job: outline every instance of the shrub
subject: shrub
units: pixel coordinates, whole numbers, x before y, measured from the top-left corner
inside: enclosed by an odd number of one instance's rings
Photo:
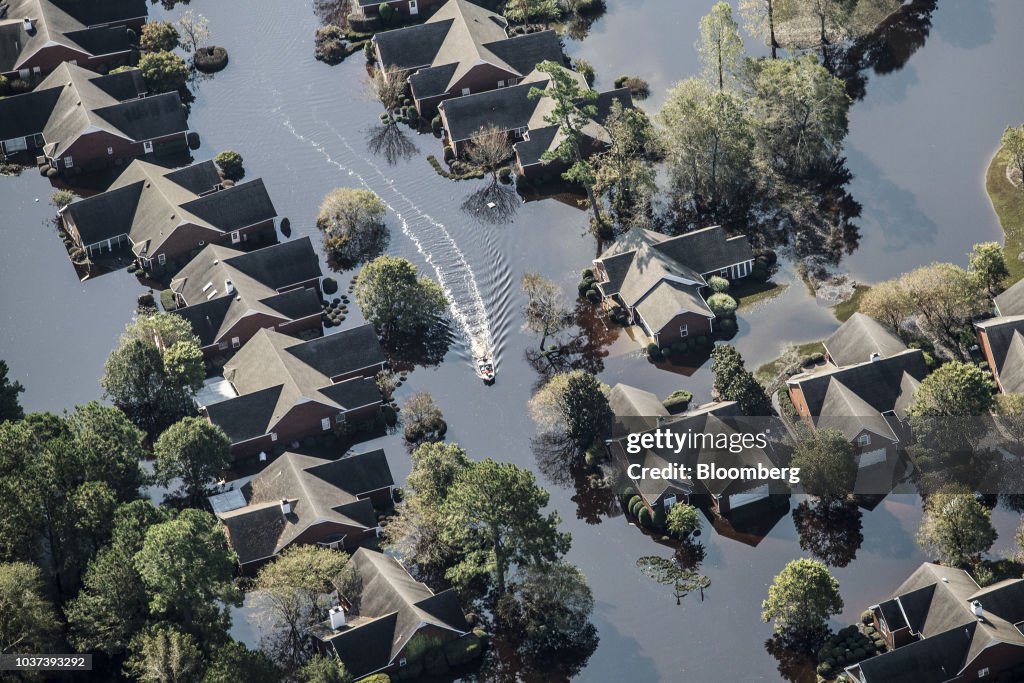
[[[511,182],[512,172],[511,168],[507,167],[503,167],[499,169],[498,175],[499,181],[504,184],[508,184]]]
[[[482,643],[480,638],[474,634],[470,634],[462,638],[446,643],[443,648],[445,656],[449,664],[454,667],[470,662],[480,656],[482,652]],[[360,683],[366,683],[372,679],[363,679]],[[386,681],[382,681],[379,683],[386,683]]]
[[[181,58],[175,54],[167,51],[159,51],[145,54],[140,60],[138,66],[147,85],[150,90],[157,93],[173,91],[178,89],[186,83],[189,73],[189,68]]]
[[[763,282],[767,281],[771,275],[769,267],[760,261],[756,261],[753,266],[749,277],[753,280]]]
[[[724,293],[728,291],[730,287],[730,282],[726,278],[719,276],[712,276],[708,279],[708,283],[713,292],[718,293]]]
[[[15,79],[9,83],[9,89],[11,93],[16,94],[28,92],[30,89],[30,84],[26,81],[22,79]]]
[[[455,159],[455,155],[454,151],[451,147],[445,146],[443,154],[443,158],[445,162],[450,164]]]
[[[367,63],[372,64],[375,62],[375,55],[371,41],[365,41],[363,48],[364,56]],[[351,18],[350,20],[350,26],[352,26]]]
[[[316,59],[330,65],[339,64],[348,54],[346,39],[342,28],[333,24],[328,24],[315,30],[315,42],[314,55]]]
[[[431,122],[431,128],[434,133],[440,133],[442,128],[442,121],[440,115],[436,115]]]
[[[818,674],[828,679],[831,675],[833,670],[833,666],[826,662],[823,662],[817,666],[816,671]]]
[[[226,150],[217,154],[213,159],[220,170],[223,178],[235,181],[242,179],[245,174],[242,155],[232,150]]]
[[[378,7],[378,12],[382,23],[386,26],[391,25],[396,16],[396,10],[386,3],[381,3]]]
[[[648,356],[653,357],[657,357],[661,355],[661,351],[659,346],[654,342],[648,344],[647,348],[647,352]]]
[[[595,304],[600,303],[601,299],[601,294],[599,290],[595,288],[590,288],[586,293],[586,298],[590,303]]]
[[[727,337],[733,335],[737,330],[737,326],[736,321],[732,318],[725,318],[717,322],[717,327],[720,334]]]
[[[338,290],[338,284],[336,280],[332,277],[327,277],[323,279],[322,287],[324,294],[335,294]]]
[[[87,260],[87,254],[84,249],[75,247],[70,253],[70,257],[73,263],[78,264],[84,264]]]
[[[173,311],[178,307],[176,299],[173,292],[170,288],[160,290],[160,294],[159,296],[162,308],[166,311]]]
[[[813,363],[820,363],[824,361],[824,354],[820,352],[817,352],[810,355],[810,361]]]
[[[9,80],[4,76],[0,74],[0,96],[6,95],[8,93],[10,85]]]
[[[639,511],[637,518],[641,526],[645,528],[650,528],[652,525],[653,517],[650,509],[644,506]]]
[[[577,59],[575,62],[575,70],[584,77],[589,86],[593,86],[596,79],[596,71],[592,64],[582,59]]]
[[[71,191],[61,189],[54,192],[50,198],[50,202],[55,208],[62,209],[71,203],[74,200],[75,196]]]
[[[282,218],[280,225],[280,230],[282,234],[286,237],[291,237],[291,231],[290,222],[289,218],[285,217],[286,218]]]
[[[193,61],[197,69],[205,73],[214,73],[222,70],[227,66],[229,59],[228,54],[225,48],[220,46],[208,46],[197,49],[193,57]]]
[[[157,21],[144,24],[141,31],[140,47],[148,52],[171,51],[178,47],[180,42],[180,35],[174,24],[168,21]]]
[[[733,316],[737,307],[737,302],[730,295],[723,293],[717,293],[710,296],[707,300],[708,305],[716,316],[720,318]]]
[[[348,23],[351,30],[355,32],[364,34],[376,32],[380,29],[381,23],[379,16],[369,15],[362,15],[350,14],[348,18]],[[368,60],[373,61],[372,45],[368,51]]]
[[[685,411],[689,404],[692,400],[693,396],[691,392],[684,390],[675,390],[662,403],[670,413]]]
[[[201,145],[201,141],[198,133],[194,132],[189,132],[186,138],[189,149],[193,151],[197,150]]]
[[[615,88],[628,88],[633,99],[638,100],[646,99],[650,94],[650,87],[647,81],[637,76],[628,76],[624,75],[617,78],[614,83]]]

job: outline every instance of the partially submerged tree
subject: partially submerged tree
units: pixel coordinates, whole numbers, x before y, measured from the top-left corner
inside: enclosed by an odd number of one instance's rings
[[[721,91],[725,89],[727,80],[731,80],[738,72],[744,49],[738,26],[732,15],[732,5],[728,2],[720,1],[713,5],[711,11],[700,20],[700,36],[696,46],[704,66],[705,77]]]
[[[402,106],[406,96],[408,72],[398,69],[376,68],[369,80],[369,90],[373,98],[377,100],[383,107],[388,117],[388,124],[395,124],[393,113]]]
[[[384,222],[387,207],[375,192],[366,189],[338,188],[329,193],[321,203],[316,222],[323,235],[324,248],[339,267],[350,268],[361,262],[379,255],[383,252],[388,240],[388,230]]]
[[[209,22],[204,15],[195,13],[189,8],[175,24],[180,35],[180,45],[187,53],[194,53],[201,47],[205,46],[210,38]]]
[[[595,194],[607,197],[611,215],[621,232],[635,225],[642,224],[648,217],[653,196],[656,192],[655,172],[652,160],[655,144],[655,134],[649,120],[643,112],[633,108],[623,108],[620,102],[614,101],[604,125],[611,142],[608,148],[596,157],[596,166],[594,184]]]
[[[1010,276],[1006,263],[1002,247],[997,241],[975,244],[969,256],[969,271],[978,278],[990,297],[994,297],[1004,290],[1003,282]]]
[[[449,305],[447,298],[439,285],[428,277],[419,275],[415,265],[402,257],[382,256],[373,260],[360,271],[355,291],[355,297],[361,308],[365,317],[385,340],[393,342],[430,333],[442,319]]]
[[[917,536],[918,543],[929,550],[942,562],[951,566],[960,567],[979,564],[982,555],[990,549],[998,535],[991,522],[991,512],[979,502],[973,494],[937,492],[928,496],[924,508],[924,515]]]
[[[492,187],[498,184],[498,170],[514,153],[507,133],[494,124],[490,124],[482,126],[467,144],[466,156],[471,163],[490,173]]]
[[[523,639],[525,646],[531,650],[552,652],[573,648],[595,636],[596,630],[589,620],[594,604],[592,592],[582,571],[569,563],[558,561],[544,564],[528,564],[518,573],[515,593],[498,602],[498,615],[503,625]]]
[[[154,21],[143,24],[140,37],[140,49],[149,52],[172,51],[180,45],[180,37],[178,31],[173,23],[169,21]]]
[[[604,430],[611,412],[606,398],[611,389],[591,374],[580,369],[554,375],[529,401],[529,411],[540,433],[564,439],[580,453],[588,447]]]
[[[232,150],[226,150],[217,154],[214,158],[216,164],[224,178],[233,181],[238,181],[243,178],[245,174],[243,157],[239,153]]]
[[[539,347],[542,352],[548,339],[556,335],[567,327],[572,322],[572,312],[565,306],[562,288],[558,284],[542,277],[539,273],[527,272],[522,276],[521,285],[527,300],[524,312],[527,328],[540,336]]]
[[[149,89],[155,93],[161,93],[177,90],[185,85],[189,75],[189,68],[182,59],[172,52],[163,51],[145,53],[139,61],[138,66]]]
[[[794,644],[814,644],[827,633],[827,621],[832,615],[840,613],[844,606],[839,590],[839,584],[824,564],[815,560],[804,558],[790,561],[775,578],[768,591],[768,596],[762,605],[762,620],[772,621],[775,634]]]
[[[819,498],[825,506],[842,503],[853,491],[858,469],[855,446],[840,431],[833,429],[821,429],[813,432],[798,442],[791,458],[791,466],[800,468],[800,479],[806,492]]]
[[[683,566],[675,560],[658,556],[646,556],[638,558],[636,565],[641,572],[659,584],[672,586],[677,605],[681,605],[681,599],[693,591],[699,591],[703,602],[704,590],[710,586],[710,579],[689,568]]]
[[[771,58],[776,59],[778,44],[775,32],[776,23],[775,10],[775,4],[779,0],[740,0],[739,9],[744,20],[745,27],[749,33],[763,41],[771,50]]]
[[[712,364],[711,368],[714,379],[713,389],[719,400],[736,401],[744,414],[751,416],[770,416],[773,412],[770,400],[764,389],[750,371],[746,370],[742,357],[732,345],[716,345],[711,354]]]
[[[409,397],[403,405],[401,411],[401,417],[404,429],[404,435],[406,440],[412,443],[417,443],[421,441],[436,441],[442,439],[447,429],[442,412],[430,394],[426,392],[418,392]]]

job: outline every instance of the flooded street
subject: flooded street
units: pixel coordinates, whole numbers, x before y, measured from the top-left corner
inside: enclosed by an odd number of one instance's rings
[[[393,166],[367,152],[366,138],[381,108],[364,95],[365,64],[358,53],[334,68],[313,60],[313,35],[317,22],[310,2],[195,0],[188,6],[209,18],[213,41],[229,49],[228,69],[195,85],[189,124],[203,140],[196,160],[230,148],[243,155],[248,178],[262,177],[281,217],[290,218],[293,239],[307,234],[320,244],[314,220],[321,198],[335,186],[367,187],[389,205],[390,253],[407,257],[442,284],[453,303],[455,338],[443,364],[415,370],[397,394],[399,403],[415,390],[432,392],[450,426],[448,439],[462,444],[475,459],[492,457],[539,470],[529,442],[535,431],[525,408],[539,377],[523,355],[539,341],[523,329],[519,279],[530,270],[561,283],[572,299],[580,272],[596,254],[583,211],[555,200],[525,202],[507,225],[481,223],[460,209],[463,199],[485,181],[452,181],[436,176],[425,157],[442,153],[439,139],[410,133],[419,153]],[[972,243],[1001,237],[983,188],[983,174],[1004,126],[1020,122],[1024,83],[1004,78],[993,65],[1016,63],[1020,46],[1014,31],[1024,25],[1024,4],[1013,0],[942,0],[926,43],[902,70],[884,76],[869,74],[866,99],[853,105],[847,150],[854,197],[863,204],[861,248],[845,263],[855,276],[871,282],[935,260],[963,260]],[[788,512],[755,547],[720,536],[705,525],[706,558],[700,568],[713,582],[704,602],[692,594],[678,607],[670,589],[653,583],[635,568],[638,556],[671,553],[627,524],[610,501],[538,473],[574,542],[568,559],[583,569],[594,592],[600,645],[578,678],[585,681],[779,681],[778,662],[763,649],[771,627],[759,620],[767,586],[788,560],[801,556],[796,529]],[[7,241],[0,255],[0,353],[27,390],[21,400],[26,410],[61,410],[99,396],[102,366],[143,289],[123,271],[80,284],[51,225],[50,184],[31,170],[16,178],[0,178],[0,231]],[[637,74],[649,80],[653,95],[642,106],[656,112],[668,86],[697,72],[697,22],[711,4],[660,0],[609,0],[610,9],[582,43],[567,40],[567,51],[594,64],[603,90],[620,74]],[[850,565],[835,571],[847,607],[840,620],[848,623],[895,588],[924,558],[913,539],[922,513],[916,495],[898,493],[862,516],[863,543]],[[775,297],[740,311],[735,342],[751,369],[777,355],[783,343],[819,340],[839,325],[786,267],[776,279],[791,285]],[[637,344],[621,338],[591,360],[602,381],[631,383],[662,396],[684,387],[702,401],[710,399],[709,368],[661,370],[639,356]],[[361,444],[360,450],[385,447],[396,481],[403,482],[411,465],[398,436]],[[1018,516],[999,509],[994,516],[1000,535],[993,553],[1010,549]],[[487,388],[474,376],[472,358],[493,352],[498,382]],[[181,15],[157,6],[151,8],[152,19]],[[360,320],[354,306],[345,327]],[[338,278],[344,292],[350,274]]]

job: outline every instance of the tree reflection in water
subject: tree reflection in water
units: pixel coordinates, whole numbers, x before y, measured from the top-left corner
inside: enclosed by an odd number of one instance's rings
[[[374,155],[383,157],[389,165],[394,166],[400,161],[407,161],[420,152],[417,146],[393,120],[389,123],[369,128],[366,133],[368,150]]]
[[[591,374],[598,375],[604,370],[604,359],[610,354],[607,348],[616,338],[619,330],[604,319],[599,308],[580,298],[576,304],[573,314],[576,324],[575,331],[567,337],[559,337],[543,351],[532,349],[526,350],[526,359],[540,375],[538,384],[542,385],[554,375],[563,372],[574,370],[583,370]]]
[[[814,662],[810,654],[810,648],[797,647],[778,636],[774,636],[765,642],[765,649],[778,662],[778,671],[783,680],[793,683],[814,683],[816,679]]]
[[[450,347],[453,337],[448,321],[444,319],[437,319],[429,329],[417,334],[398,339],[382,339],[382,346],[389,364],[393,370],[408,370],[417,365],[425,367],[437,366],[442,362]]]
[[[598,645],[599,639],[596,629],[591,625],[587,632],[571,646],[553,651],[534,652],[524,648],[507,634],[497,633],[478,671],[463,677],[462,680],[484,683],[567,683],[575,679],[585,667]]]
[[[845,567],[856,558],[856,554],[864,540],[862,532],[862,513],[855,503],[826,504],[819,501],[803,501],[791,512],[799,537],[800,547],[831,567]]]
[[[491,224],[502,224],[510,222],[516,214],[522,202],[518,194],[511,188],[489,181],[486,185],[467,195],[461,206],[462,211],[484,223]]]
[[[592,525],[600,524],[604,519],[620,515],[621,511],[617,503],[613,492],[601,467],[593,467],[586,464],[576,447],[562,434],[549,432],[533,438],[531,444],[538,468],[543,475],[552,483],[563,488],[572,488],[574,492],[570,499],[576,504],[576,517]]]

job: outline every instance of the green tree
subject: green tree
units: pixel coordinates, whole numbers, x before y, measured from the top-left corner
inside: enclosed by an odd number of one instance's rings
[[[250,650],[244,644],[234,641],[217,648],[214,652],[202,679],[202,683],[235,683],[240,680],[249,683],[279,683],[284,675],[275,664],[260,650]]]
[[[752,171],[755,149],[751,123],[745,112],[745,104],[736,93],[715,91],[704,79],[689,79],[676,84],[668,93],[665,103],[655,119],[661,127],[660,140],[665,150],[671,206],[681,221],[699,228],[716,221],[737,229],[746,228],[756,176]]]
[[[826,566],[815,560],[803,558],[790,561],[775,578],[768,591],[768,598],[762,604],[762,620],[773,621],[775,634],[787,640],[798,642],[813,642],[827,632],[827,621],[831,615],[840,613],[844,607],[837,580],[830,574]]]
[[[789,59],[748,61],[750,89],[749,112],[753,122],[758,155],[764,167],[773,170],[788,179],[803,179],[832,168],[841,151],[848,128],[848,112],[851,102],[842,80],[833,76],[810,55]]]
[[[442,439],[447,429],[447,425],[443,418],[443,413],[429,393],[425,392],[417,392],[408,398],[401,408],[401,419],[404,426],[403,433],[405,439],[411,443],[417,443],[423,441],[437,441]]]
[[[524,311],[527,328],[531,331],[540,335],[539,349],[543,351],[548,338],[556,335],[567,327],[572,322],[572,313],[565,304],[562,288],[556,283],[546,279],[536,272],[527,272],[522,276],[521,285],[527,301]]]
[[[41,574],[38,567],[24,562],[0,562],[0,654],[52,652],[57,643],[59,630],[53,607],[44,595]]]
[[[1003,282],[1010,276],[1005,260],[1002,247],[998,242],[987,242],[974,245],[969,256],[969,269],[979,280],[990,296],[995,296],[1004,290]]]
[[[670,508],[666,517],[666,525],[668,530],[678,537],[683,538],[690,536],[695,531],[701,528],[700,516],[696,508],[691,505],[684,503],[677,503]]]
[[[361,588],[359,576],[346,554],[318,546],[302,545],[287,549],[273,561],[260,569],[255,582],[258,608],[265,623],[273,625],[267,637],[269,653],[274,661],[292,672],[308,660],[308,631],[316,623],[323,620],[323,615],[335,602],[335,595],[344,596],[353,604],[358,604]]]
[[[827,60],[827,54],[824,47],[830,43],[829,34],[836,38],[842,38],[848,31],[850,19],[857,4],[858,0],[810,0],[806,4],[818,21],[819,25],[819,34],[823,60]]]
[[[519,23],[529,23],[534,21],[546,23],[558,19],[561,15],[561,11],[558,6],[556,0],[508,0],[505,5],[504,16],[511,21]]]
[[[298,670],[296,678],[301,683],[350,683],[354,680],[341,661],[336,658],[327,655],[317,654]]]
[[[154,617],[173,622],[197,637],[201,642],[213,644],[223,640],[231,621],[228,606],[241,604],[241,595],[233,583],[236,558],[218,521],[209,513],[194,509],[185,509],[174,519],[154,525],[147,530],[142,547],[132,559],[147,593],[150,610]]]
[[[569,550],[571,536],[558,531],[559,515],[553,511],[545,516],[542,511],[548,503],[549,494],[537,485],[533,474],[510,463],[500,463],[487,459],[463,470],[451,488],[442,509],[442,540],[461,553],[461,560],[449,569],[446,575],[456,586],[465,587],[479,580],[486,581],[499,596],[506,594],[508,577],[512,568],[557,560]]]
[[[1011,169],[1017,173],[1021,179],[1021,183],[1020,187],[1024,190],[1024,124],[1018,127],[1009,127],[1004,131],[1001,141],[1002,148],[1008,157]]]
[[[127,325],[121,339],[122,345],[131,340],[139,340],[157,347],[163,353],[178,343],[192,343],[198,347],[200,343],[189,322],[184,318],[173,313],[161,312],[153,312],[139,315],[135,320]]]
[[[419,276],[416,266],[402,257],[381,256],[368,263],[360,272],[355,290],[355,296],[365,317],[385,340],[395,341],[428,333],[435,327],[445,313],[449,303],[441,287],[427,276]]]
[[[624,231],[635,225],[641,224],[647,219],[653,197],[656,191],[656,176],[652,158],[656,144],[655,133],[649,119],[642,111],[632,108],[623,108],[620,102],[615,101],[604,123],[611,144],[595,158],[594,192],[599,196],[607,197],[610,213],[620,231]]]
[[[106,396],[127,415],[130,420],[151,435],[155,435],[184,416],[194,412],[192,386],[184,385],[172,378],[165,365],[163,356],[158,348],[151,344],[136,339],[126,341],[111,353],[105,364],[105,373],[101,381]]]
[[[189,73],[188,67],[180,57],[168,51],[147,52],[140,60],[138,66],[140,70],[148,88],[155,93],[160,93],[173,91],[185,86]]]
[[[546,88],[531,87],[528,95],[530,99],[549,98],[553,101],[550,110],[544,117],[545,122],[558,126],[562,138],[555,150],[547,150],[542,156],[542,161],[558,161],[568,166],[562,177],[583,187],[593,213],[596,228],[601,231],[604,226],[601,206],[594,189],[596,177],[594,167],[585,157],[582,145],[584,137],[583,129],[597,117],[596,99],[598,95],[574,74],[554,61],[543,61],[535,67],[538,71],[547,74],[550,82]]]
[[[718,91],[724,91],[727,79],[733,79],[738,71],[744,50],[743,41],[739,33],[739,28],[732,14],[732,5],[728,2],[720,1],[712,6],[712,10],[699,21],[700,35],[696,47],[703,63],[706,78],[718,87]]]
[[[997,416],[998,423],[1013,441],[1016,453],[1020,456],[1024,456],[1024,394],[1016,393],[1000,393],[995,398],[994,410]]]
[[[423,443],[412,452],[412,469],[407,479],[407,486],[413,490],[417,498],[427,506],[438,508],[447,497],[450,489],[460,474],[473,464],[468,457],[465,450],[456,443]]]
[[[794,450],[791,460],[791,467],[800,467],[800,479],[806,492],[819,498],[827,505],[841,502],[853,492],[858,470],[855,447],[840,431],[833,429],[820,429],[801,439]]]
[[[929,550],[943,563],[952,566],[978,565],[981,556],[989,550],[997,538],[997,533],[991,522],[991,512],[979,502],[972,493],[948,493],[940,492],[929,495],[924,505],[924,515],[917,536],[918,544]]]
[[[374,192],[365,189],[337,188],[325,197],[320,207],[316,222],[323,235],[324,248],[341,268],[350,268],[367,259],[379,255],[386,244],[388,233],[384,218],[388,207]]]
[[[138,500],[120,506],[115,510],[112,538],[108,546],[101,549],[89,562],[83,578],[82,587],[77,596],[66,605],[65,613],[69,627],[69,642],[80,651],[101,651],[112,657],[125,652],[133,636],[143,627],[149,615],[148,597],[133,563],[133,556],[141,550],[148,529],[169,519],[170,514],[165,508],[157,508],[148,501]]]
[[[744,414],[752,416],[768,416],[772,414],[771,402],[763,388],[745,367],[742,356],[732,345],[716,345],[711,354],[712,363],[711,368],[714,380],[713,389],[719,400],[736,401]]]
[[[125,673],[141,683],[193,683],[200,680],[203,668],[203,657],[197,642],[191,634],[183,632],[169,624],[154,624],[133,638],[129,648],[130,654],[125,663]]]
[[[232,181],[239,181],[244,177],[245,173],[243,157],[238,152],[231,150],[220,151],[214,158],[214,161],[220,170],[222,177]]]
[[[103,482],[114,492],[118,502],[126,502],[139,497],[139,487],[146,483],[147,479],[141,467],[141,461],[149,455],[145,442],[146,435],[132,423],[121,409],[103,405],[96,401],[91,401],[76,408],[64,419],[76,446],[75,453],[74,469],[83,480],[93,480]],[[64,453],[65,460],[70,454]]]
[[[582,571],[569,563],[559,562],[526,565],[518,574],[516,592],[499,602],[498,614],[503,626],[518,634],[529,649],[551,652],[570,648],[594,637],[596,630],[589,620],[594,604],[592,592]]]
[[[180,40],[179,34],[173,23],[168,21],[151,21],[142,26],[140,41],[140,48],[147,52],[170,52],[179,46]]]
[[[909,409],[910,415],[918,417],[978,416],[987,414],[993,403],[993,384],[989,375],[975,365],[957,361],[953,361],[943,365],[923,380]]]
[[[200,417],[186,417],[165,430],[153,446],[156,458],[155,469],[157,480],[164,486],[177,477],[181,480],[181,492],[192,507],[202,506],[209,486],[231,465],[230,440],[219,427]]]
[[[6,361],[0,360],[0,422],[7,420],[19,420],[23,418],[24,414],[18,398],[19,394],[25,391],[24,387],[17,381],[11,381],[8,376],[9,369]]]
[[[197,344],[187,341],[176,343],[162,353],[163,363],[168,380],[177,387],[193,392],[198,391],[202,386],[206,376],[203,353]]]
[[[611,411],[605,390],[606,386],[593,375],[582,371],[570,372],[563,396],[563,409],[567,436],[582,452],[604,433],[611,415]]]
[[[637,568],[644,574],[659,584],[672,586],[677,605],[681,604],[681,599],[695,590],[699,590],[703,601],[703,590],[710,586],[710,579],[689,568],[682,566],[675,560],[656,556],[643,556],[636,561]]]
[[[894,332],[898,332],[902,322],[914,311],[914,300],[899,280],[888,280],[872,286],[863,296],[859,306],[860,312],[877,320]]]

